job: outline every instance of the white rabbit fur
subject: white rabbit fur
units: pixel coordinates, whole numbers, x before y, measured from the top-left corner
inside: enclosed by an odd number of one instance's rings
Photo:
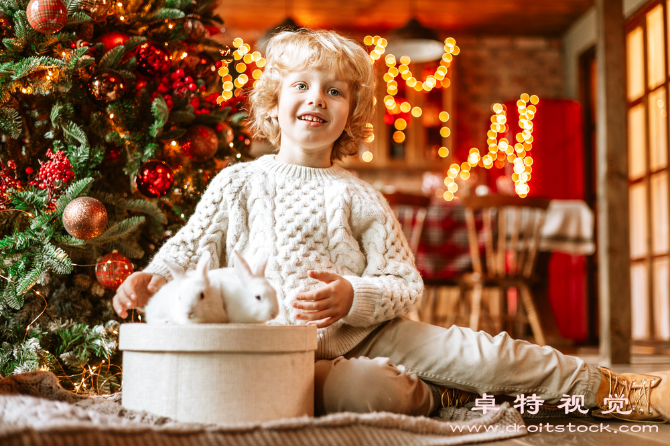
[[[277,317],[279,309],[275,290],[266,279],[264,273],[268,255],[262,252],[253,271],[238,252],[234,250],[235,266],[230,268],[221,268],[207,271],[210,254],[206,250],[194,271],[184,272],[183,268],[167,260],[163,260],[175,279],[162,287],[150,300],[145,309],[147,323],[153,324],[170,323],[180,324],[201,323],[223,323],[227,322],[248,323],[263,322]]]
[[[234,323],[258,323],[273,319],[278,315],[279,307],[275,290],[265,277],[265,270],[268,259],[267,253],[260,251],[253,270],[238,252],[234,250],[234,267],[214,269],[209,271],[209,277],[212,287],[219,287],[224,299],[229,322]]]
[[[180,324],[213,323],[222,323],[229,322],[222,296],[217,286],[212,286],[209,279],[208,272],[209,252],[205,251],[201,257],[195,270],[185,272],[181,266],[168,260],[162,259],[172,274],[173,280],[162,287],[149,301],[145,308],[145,316],[148,324],[163,324],[167,323]]]

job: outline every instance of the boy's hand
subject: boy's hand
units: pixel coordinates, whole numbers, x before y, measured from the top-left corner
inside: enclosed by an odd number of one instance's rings
[[[296,319],[309,321],[306,325],[314,325],[318,328],[324,328],[329,326],[348,314],[353,303],[354,291],[351,283],[341,276],[327,271],[308,271],[309,277],[316,279],[325,283],[326,285],[318,289],[312,291],[300,293],[295,298],[299,301],[292,304],[295,309],[307,310],[296,315]]]
[[[128,314],[127,310],[131,308],[141,307],[147,304],[152,295],[156,293],[162,286],[166,284],[166,280],[161,276],[143,272],[135,272],[128,277],[121,285],[118,289],[113,299],[113,306],[117,314],[122,318],[126,318]]]

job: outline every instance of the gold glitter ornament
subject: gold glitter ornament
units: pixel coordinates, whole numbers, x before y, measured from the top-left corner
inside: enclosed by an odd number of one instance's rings
[[[90,197],[80,197],[70,202],[65,208],[62,219],[64,227],[69,234],[78,239],[86,240],[94,238],[100,235],[105,230],[108,220],[107,212],[103,204],[99,201]]]

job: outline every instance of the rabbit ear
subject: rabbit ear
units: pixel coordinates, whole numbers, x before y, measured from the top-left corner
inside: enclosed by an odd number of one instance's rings
[[[211,258],[211,253],[207,250],[205,250],[201,255],[201,257],[197,264],[196,269],[197,273],[204,276],[206,279],[207,277],[207,273],[209,268],[209,262]]]
[[[253,275],[251,269],[245,259],[241,256],[237,250],[234,250],[235,260],[235,264],[234,266],[236,271],[240,278],[246,280],[250,279]]]
[[[259,277],[265,277],[265,270],[268,260],[268,253],[264,250],[260,250],[257,254],[253,271],[253,275]]]
[[[185,272],[183,268],[178,264],[172,261],[167,259],[163,259],[163,261],[167,267],[170,271],[173,277],[173,279],[177,279],[182,280],[185,276]]]

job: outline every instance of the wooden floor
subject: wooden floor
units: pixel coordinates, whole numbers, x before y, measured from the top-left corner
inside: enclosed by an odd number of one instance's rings
[[[524,420],[528,429],[537,431],[522,437],[509,440],[486,443],[486,445],[507,446],[526,446],[530,445],[557,446],[587,445],[600,446],[643,446],[670,445],[670,424],[653,424],[603,420],[592,418],[554,418],[544,419]],[[630,365],[614,365],[609,367],[618,372],[648,373],[657,370],[670,370],[670,356],[663,355],[659,356],[634,355]],[[576,353],[591,364],[602,365],[596,355]],[[587,429],[596,430],[596,425],[599,432],[579,432],[580,426],[583,431]],[[556,426],[563,426],[564,432],[555,432]],[[631,429],[635,430],[642,428],[645,432],[625,432]],[[550,427],[551,432],[547,432],[547,423]],[[604,427],[609,427],[609,433]],[[657,425],[659,431],[654,431]],[[543,430],[540,433],[540,424]]]

